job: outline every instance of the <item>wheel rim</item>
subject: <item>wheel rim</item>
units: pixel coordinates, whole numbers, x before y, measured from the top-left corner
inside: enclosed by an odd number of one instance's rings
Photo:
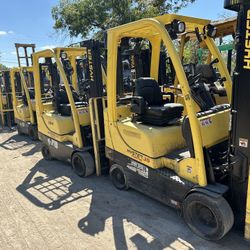
[[[188,210],[189,210],[188,213],[190,220],[191,218],[192,226],[199,232],[201,232],[206,235],[211,235],[215,232],[218,227],[218,221],[215,215],[211,209],[211,208],[200,202],[192,202],[189,207]]]
[[[124,174],[120,169],[114,169],[112,172],[111,177],[112,175],[112,181],[115,186],[120,189],[125,188],[126,184],[126,182]]]
[[[79,156],[75,156],[73,160],[73,166],[74,170],[77,174],[81,176],[85,174],[85,168],[84,168],[85,166],[82,160]]]

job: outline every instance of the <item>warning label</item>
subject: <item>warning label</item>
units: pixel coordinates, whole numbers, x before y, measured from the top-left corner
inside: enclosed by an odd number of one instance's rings
[[[248,148],[248,139],[243,138],[239,138],[239,146],[241,147]]]
[[[144,177],[144,178],[148,178],[148,168],[145,166],[141,164],[134,161],[130,161],[132,162],[128,164],[127,167],[131,170],[138,173],[140,175]]]

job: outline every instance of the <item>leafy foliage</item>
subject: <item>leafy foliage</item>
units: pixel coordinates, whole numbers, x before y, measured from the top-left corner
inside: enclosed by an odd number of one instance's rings
[[[193,63],[195,64],[198,63],[198,54],[199,44],[197,40],[190,40],[185,44],[183,58],[183,62],[184,64]],[[204,53],[205,55],[205,52]],[[206,56],[207,58],[207,55]]]
[[[60,0],[59,4],[52,8],[52,16],[55,21],[54,28],[59,31],[67,32],[71,37],[81,35],[83,38],[90,34],[94,34],[112,27],[134,21],[146,17],[150,17],[160,15],[166,13],[176,13],[182,8],[196,1],[194,0],[97,0]]]
[[[8,67],[0,63],[0,70],[7,70],[8,68]]]

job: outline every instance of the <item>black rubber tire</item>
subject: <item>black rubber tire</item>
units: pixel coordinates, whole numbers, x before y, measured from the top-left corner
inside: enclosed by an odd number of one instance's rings
[[[82,177],[86,177],[92,175],[95,171],[95,166],[93,158],[89,152],[75,152],[72,157],[71,161],[72,167],[74,171],[78,176]]]
[[[44,159],[48,161],[52,161],[53,159],[53,157],[52,157],[48,146],[44,144],[43,143],[41,150],[42,154]]]
[[[183,201],[183,211],[184,219],[187,224],[192,231],[199,236],[204,239],[214,241],[221,239],[232,227],[234,223],[234,216],[231,208],[226,200],[222,196],[217,198],[211,197],[205,194],[201,193],[192,193]]]
[[[122,167],[121,166],[117,164],[113,164],[110,169],[110,177],[113,184],[117,189],[122,190],[127,190],[129,187],[127,181],[127,179]]]
[[[17,131],[18,135],[23,135],[22,131],[21,133],[20,125],[17,124]]]
[[[34,141],[38,140],[38,135],[37,128],[33,126],[30,126],[29,129],[29,131],[28,131],[30,139]]]

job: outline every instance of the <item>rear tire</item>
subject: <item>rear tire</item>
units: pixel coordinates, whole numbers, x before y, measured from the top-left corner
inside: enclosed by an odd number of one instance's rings
[[[48,146],[44,144],[41,149],[42,154],[44,159],[48,161],[54,160],[53,159],[53,157],[52,157]]]
[[[184,219],[187,224],[192,231],[203,239],[215,241],[221,239],[232,227],[234,223],[234,216],[231,208],[228,203],[223,197],[213,198],[205,194],[201,193],[192,193],[183,201],[183,209]]]
[[[92,175],[95,171],[95,167],[93,158],[89,152],[77,152],[73,154],[71,162],[72,163],[72,167],[74,171],[78,176],[82,177],[86,177]]]
[[[110,169],[110,174],[111,180],[113,184],[117,189],[122,190],[127,190],[129,187],[127,181],[127,179],[122,167],[121,166],[117,164],[113,164]]]

